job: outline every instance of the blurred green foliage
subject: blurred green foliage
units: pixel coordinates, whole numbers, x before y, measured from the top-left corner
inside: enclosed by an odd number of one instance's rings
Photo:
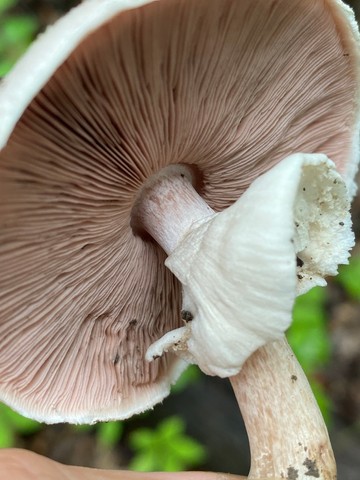
[[[198,380],[202,374],[200,370],[197,365],[190,365],[182,374],[175,384],[173,385],[170,392],[175,394],[178,393],[182,391],[190,385]]]
[[[307,375],[311,375],[314,370],[325,365],[329,358],[331,347],[327,330],[327,321],[325,307],[327,292],[325,288],[317,287],[311,290],[305,295],[299,296],[296,301],[293,312],[293,322],[287,334],[287,338],[294,352]]]
[[[317,372],[325,367],[330,358],[331,349],[331,345],[327,327],[326,305],[327,301],[328,290],[318,287],[311,290],[305,295],[298,297],[293,310],[293,322],[287,334],[288,340],[292,348],[307,376],[325,420],[329,426],[331,422],[331,402],[322,385],[316,378]],[[342,287],[344,295],[349,300],[360,301],[360,256],[355,256],[350,259],[349,265],[344,265],[340,266],[338,275],[334,278],[334,282]]]
[[[25,51],[37,33],[39,26],[36,17],[30,15],[10,13],[12,12],[11,8],[15,6],[17,2],[16,0],[0,0],[0,77],[5,75],[12,67],[16,61]]]
[[[73,425],[74,432],[89,432],[93,433],[96,437],[98,443],[104,447],[109,448],[115,447],[119,443],[122,438],[123,433],[124,429],[124,423],[120,421],[109,422],[99,423],[95,425],[79,424],[81,425]]]
[[[118,444],[122,437],[124,429],[124,425],[123,422],[118,421],[114,422],[110,422],[98,424],[96,428],[96,432],[97,438],[99,443],[105,447],[113,447]]]
[[[327,299],[327,290],[320,287],[316,287],[309,291],[308,293],[297,298],[293,312],[293,322],[287,333],[288,341],[308,378],[317,401],[327,424],[331,424],[331,402],[324,390],[320,382],[316,380],[316,372],[327,364],[330,358],[331,346],[329,336],[327,329],[327,320],[325,306]]]
[[[356,301],[360,301],[360,255],[351,258],[349,265],[342,265],[339,269],[339,275],[335,278],[338,284],[340,284],[350,298]]]
[[[41,428],[41,424],[35,421],[29,419],[17,413],[5,405],[0,403],[0,448],[4,448],[16,446],[17,442],[18,436],[23,435],[29,435],[35,433]]]
[[[185,425],[183,421],[180,417],[174,416],[166,419],[161,422],[157,429],[153,430],[146,428],[141,428],[133,432],[130,436],[130,445],[135,452],[135,454],[129,465],[129,469],[140,471],[181,471],[201,465],[204,461],[206,457],[206,451],[198,442],[192,439],[185,434]]]
[[[185,425],[182,419],[178,416],[174,416],[160,421],[156,429],[144,428],[139,428],[135,429],[130,433],[129,438],[124,440],[133,451],[133,455],[129,465],[132,470],[145,471],[155,470],[158,471],[180,471],[191,467],[195,467],[201,464],[206,456],[205,449],[197,442],[185,434]],[[124,426],[124,422],[113,422],[101,423],[94,425],[77,425],[73,427],[75,431],[84,432],[92,432],[96,437],[98,443],[106,448],[116,448],[119,443],[123,438]],[[192,374],[189,376],[183,374],[183,381],[184,389],[187,382],[187,377],[192,382]],[[147,411],[142,417],[148,417]],[[194,370],[190,366],[189,371]]]

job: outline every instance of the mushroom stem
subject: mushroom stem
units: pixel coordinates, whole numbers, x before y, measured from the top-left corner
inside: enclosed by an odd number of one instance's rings
[[[230,378],[248,432],[251,454],[251,467],[249,478],[276,477],[298,480],[308,480],[313,477],[323,480],[336,480],[336,464],[325,424],[306,377],[285,339],[269,343],[257,350],[245,363],[240,373]]]
[[[134,233],[142,236],[147,233],[169,254],[173,251],[183,236],[196,221],[212,216],[214,212],[197,192],[193,186],[196,179],[190,168],[183,165],[171,165],[149,179],[140,192],[132,210],[131,225]]]

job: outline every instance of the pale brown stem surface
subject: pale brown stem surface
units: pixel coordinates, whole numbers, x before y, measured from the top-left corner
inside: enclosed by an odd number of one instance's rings
[[[214,214],[212,210],[197,192],[193,186],[194,180],[191,170],[183,165],[171,165],[149,179],[142,189],[133,207],[131,224],[135,233],[146,232],[169,254],[174,250],[183,236],[195,222]]]
[[[285,339],[264,345],[247,360],[239,374],[230,379],[244,419],[249,438],[251,454],[251,467],[249,478],[278,477],[290,480],[310,480],[314,479],[329,480],[336,480],[336,464],[325,424],[306,377]]]

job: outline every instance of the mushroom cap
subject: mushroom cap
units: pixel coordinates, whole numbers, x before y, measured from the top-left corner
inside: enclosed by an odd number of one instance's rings
[[[0,92],[0,355],[0,399],[28,416],[51,423],[65,421],[78,423],[123,418],[149,408],[167,395],[170,387],[186,364],[170,352],[151,364],[144,361],[146,349],[159,337],[182,325],[180,310],[180,284],[164,266],[165,254],[156,244],[133,235],[130,225],[131,210],[138,191],[149,177],[171,163],[193,166],[201,179],[200,194],[216,212],[234,204],[254,179],[293,152],[323,153],[333,160],[353,194],[353,177],[358,160],[359,118],[359,35],[352,13],[341,1],[285,0],[274,2],[262,0],[171,0],[147,1],[90,0],[80,5],[43,34],[3,82]]]

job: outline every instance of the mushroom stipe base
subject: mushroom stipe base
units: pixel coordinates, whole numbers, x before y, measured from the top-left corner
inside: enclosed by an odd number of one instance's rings
[[[307,379],[285,339],[273,342],[262,347],[249,358],[238,375],[230,379],[247,429],[251,454],[251,469],[249,477],[254,479],[264,477],[270,478],[277,477],[292,479],[306,479],[317,478],[329,480],[336,480],[335,461],[327,430]],[[272,404],[271,410],[267,407]]]

